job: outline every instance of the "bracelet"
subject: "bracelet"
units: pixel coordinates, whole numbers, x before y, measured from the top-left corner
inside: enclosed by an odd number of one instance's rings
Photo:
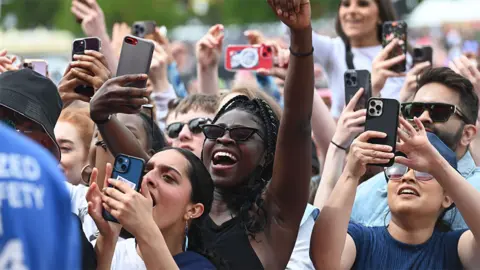
[[[334,142],[333,141],[332,139],[331,143],[338,148],[342,150],[347,151],[347,148],[343,147],[339,145]]]
[[[296,57],[307,57],[313,55],[314,49],[314,47],[312,47],[312,50],[310,52],[306,53],[302,53],[294,52],[290,46],[289,49],[289,50],[292,55]]]

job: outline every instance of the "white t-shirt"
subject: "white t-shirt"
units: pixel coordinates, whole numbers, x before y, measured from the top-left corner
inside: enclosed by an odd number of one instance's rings
[[[313,44],[315,61],[321,64],[325,71],[328,79],[330,89],[332,93],[332,104],[331,113],[337,119],[341,114],[345,105],[344,78],[344,74],[347,69],[345,45],[340,37],[332,38],[313,33]],[[382,45],[360,48],[352,48],[351,50],[354,56],[353,61],[356,70],[367,70],[371,72],[372,67],[372,63],[375,58],[382,50]],[[399,78],[389,78],[381,92],[382,98],[390,98],[399,99],[399,94],[404,82],[404,77]],[[408,55],[407,62],[410,62]]]
[[[72,213],[76,214],[80,219],[82,223],[82,227],[85,234],[88,240],[92,241],[97,238],[98,234],[96,225],[93,219],[89,216],[88,211],[88,203],[86,199],[86,194],[88,190],[88,187],[83,185],[77,185],[75,186],[67,182],[65,182],[70,195],[71,202],[72,206]]]
[[[145,264],[141,257],[137,254],[135,243],[135,239],[131,238],[123,241],[117,242],[111,266],[111,270],[146,270]]]

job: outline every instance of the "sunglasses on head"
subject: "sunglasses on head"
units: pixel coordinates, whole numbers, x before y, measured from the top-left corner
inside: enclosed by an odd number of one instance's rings
[[[187,125],[190,131],[194,134],[198,134],[202,132],[202,126],[210,122],[211,122],[211,120],[207,118],[194,118],[187,123]],[[173,139],[178,137],[185,124],[185,123],[180,122],[176,122],[167,126],[167,135],[171,138]]]
[[[407,166],[396,163],[393,164],[393,165],[384,169],[385,176],[386,176],[388,181],[389,180],[398,181],[402,179],[405,174],[411,169],[407,167]],[[433,176],[427,173],[423,172],[415,171],[414,169],[414,175],[416,180],[421,181],[428,181],[433,179]]]
[[[471,121],[454,105],[443,103],[427,103],[413,102],[411,103],[403,103],[401,106],[401,112],[404,118],[408,120],[413,120],[414,117],[419,117],[427,110],[433,122],[447,122],[451,116],[455,114],[462,120],[467,124],[471,124]]]
[[[236,141],[245,141],[252,137],[256,133],[263,139],[258,130],[259,129],[247,127],[234,127],[230,128],[212,124],[202,125],[203,134],[204,132],[205,137],[211,140],[215,140],[224,136],[224,135],[228,130],[230,138]]]

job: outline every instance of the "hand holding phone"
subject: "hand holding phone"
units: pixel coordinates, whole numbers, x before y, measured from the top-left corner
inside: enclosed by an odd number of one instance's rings
[[[25,59],[23,65],[22,63],[22,67],[23,69],[27,68],[31,69],[36,72],[42,75],[43,76],[48,77],[48,65],[47,61],[39,59]]]
[[[390,146],[392,149],[392,153],[395,153],[395,149],[397,140],[397,133],[400,105],[398,101],[394,99],[378,98],[370,98],[367,105],[367,115],[365,127],[365,131],[380,131],[388,135],[384,138],[375,138],[368,141],[370,143]],[[391,166],[394,162],[394,157],[388,163],[380,164],[369,164],[372,165],[386,167]]]
[[[344,73],[345,91],[345,104],[349,104],[350,101],[360,88],[364,89],[363,95],[357,103],[355,109],[355,111],[366,108],[367,101],[369,100],[372,95],[371,92],[371,76],[369,70],[348,70]]]
[[[152,39],[156,29],[156,22],[154,21],[136,21],[138,22],[134,22],[131,29],[132,29],[132,35],[136,37],[143,38]]]
[[[388,21],[384,23],[382,29],[382,42],[384,49],[394,38],[398,39],[398,46],[395,46],[394,50],[389,54],[389,59],[393,58],[397,56],[404,55],[406,56],[407,50],[407,26],[406,22],[402,21]],[[400,63],[392,66],[391,70],[398,73],[406,71],[406,58]]]
[[[91,38],[82,38],[74,40],[72,46],[72,61],[75,61],[74,56],[75,55],[84,55],[86,50],[100,51],[101,47],[101,42],[99,38],[95,37]],[[94,89],[92,85],[80,85],[75,88],[75,92],[79,94],[81,94],[88,97],[92,97],[94,94]]]
[[[116,180],[123,182],[127,184],[134,190],[138,192],[140,190],[143,176],[144,172],[145,162],[143,159],[138,158],[122,154],[121,154],[116,157],[111,177]],[[103,216],[106,220],[119,223],[118,220],[111,215],[108,211],[104,210],[103,212]],[[113,187],[111,184],[109,187]]]
[[[245,70],[272,69],[273,65],[273,49],[271,46],[261,45],[231,45],[226,48],[225,63],[225,68],[230,71]]]
[[[123,43],[119,62],[116,76],[126,75],[131,74],[148,74],[150,68],[154,50],[155,45],[151,41],[131,36],[125,36]],[[138,82],[132,83],[126,86],[131,86],[139,88],[146,88],[146,81],[140,81]]]

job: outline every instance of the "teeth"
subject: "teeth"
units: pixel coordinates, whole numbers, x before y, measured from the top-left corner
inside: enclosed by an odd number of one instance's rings
[[[227,157],[231,159],[235,162],[238,160],[231,154],[226,152],[217,152],[216,154],[215,152],[214,159],[218,159],[220,157]]]
[[[417,194],[414,190],[406,188],[407,189],[403,189],[400,193],[401,194],[410,194],[417,195]]]

